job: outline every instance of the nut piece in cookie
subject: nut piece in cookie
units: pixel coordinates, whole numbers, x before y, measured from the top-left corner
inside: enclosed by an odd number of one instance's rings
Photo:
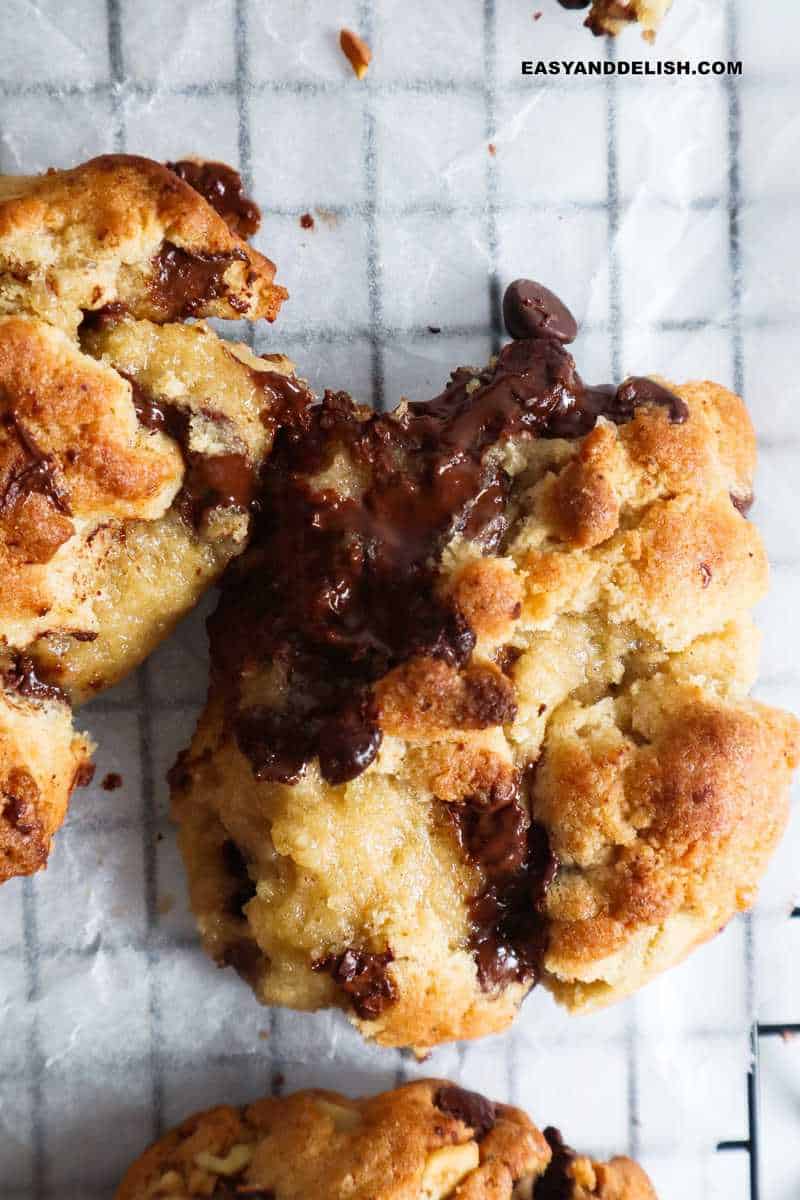
[[[30,658],[38,676],[74,705],[113,684],[142,661],[246,545],[260,470],[279,424],[299,420],[311,396],[281,356],[257,357],[246,347],[223,341],[203,322],[185,325],[169,318],[203,314],[273,316],[283,292],[272,285],[273,267],[239,236],[257,228],[258,210],[244,194],[237,173],[221,164],[180,163],[172,170],[147,160],[112,155],[67,172],[0,181],[0,570],[6,583],[0,595],[0,654]],[[39,790],[40,855],[25,858],[26,870],[43,864],[51,835],[63,817],[69,792],[64,771],[53,769],[49,796]]]
[[[209,627],[212,665],[209,701],[191,746],[172,772],[173,803],[194,906],[208,952],[243,975],[263,1002],[308,1009],[340,1004],[367,1036],[387,1045],[427,1046],[504,1029],[537,981],[573,1010],[618,1000],[682,957],[748,904],[786,821],[788,788],[800,744],[796,719],[748,699],[758,652],[750,611],[767,589],[767,563],[759,535],[741,513],[741,499],[751,494],[754,434],[741,400],[711,382],[681,386],[635,376],[617,386],[584,384],[566,347],[576,328],[566,308],[542,286],[519,279],[507,291],[503,310],[514,339],[483,369],[458,369],[440,397],[378,415],[330,392],[302,426],[281,431],[263,476],[262,509],[251,546],[230,572]]]
[[[558,0],[562,7],[577,10],[591,8],[584,24],[596,35],[616,35],[632,23],[639,23],[646,41],[652,40],[658,27],[672,4],[672,0]]]
[[[129,155],[105,155],[70,170],[48,172],[38,177],[0,177],[0,313],[29,313],[74,334],[85,313],[119,305],[135,317],[161,322],[198,316],[274,319],[287,292],[274,283],[275,266],[237,234],[241,222],[231,220],[233,186],[223,188],[222,216],[207,200],[212,186],[197,173],[177,172],[151,160]]]
[[[464,1200],[582,1200],[657,1200],[646,1174],[634,1163],[621,1157],[604,1164],[574,1155],[554,1129],[541,1133],[521,1110],[497,1103],[442,1080],[427,1079],[366,1099],[352,1100],[333,1092],[307,1090],[282,1098],[267,1098],[242,1109],[220,1107],[191,1117],[152,1146],[128,1169],[114,1200],[188,1200],[192,1197],[249,1197],[253,1200],[287,1200],[304,1195],[319,1200],[338,1200],[345,1195],[355,1200],[445,1200],[456,1195]]]

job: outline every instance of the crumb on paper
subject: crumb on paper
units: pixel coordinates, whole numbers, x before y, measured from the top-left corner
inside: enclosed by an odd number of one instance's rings
[[[165,893],[163,896],[159,897],[156,908],[160,916],[165,916],[175,907],[176,901],[176,897],[170,893]]]
[[[441,327],[434,325],[428,325],[428,331],[432,334],[441,334]]]
[[[341,29],[340,34],[340,48],[349,61],[354,72],[358,79],[363,79],[366,74],[372,56],[370,48],[359,36],[349,29]]]
[[[273,1076],[272,1083],[274,1091],[279,1092],[285,1086],[285,1077],[282,1072],[278,1072]]]
[[[300,226],[305,230],[310,230],[315,228],[315,222],[314,218],[310,213],[306,212],[301,215],[299,219]]]
[[[156,835],[156,842],[159,843],[163,841],[164,839],[164,834],[160,832],[159,831]]]
[[[488,145],[488,151],[491,156],[494,157],[496,156],[497,150],[495,143],[491,142]]]
[[[532,15],[533,21],[538,22],[541,18],[543,14],[541,10],[536,10]]]
[[[106,791],[114,791],[123,786],[123,778],[121,774],[117,772],[109,772],[104,777],[101,783],[102,789]]]
[[[270,1035],[268,1029],[260,1029],[258,1032],[258,1038],[263,1041],[268,1040]]]
[[[336,228],[339,224],[340,218],[339,214],[324,208],[316,208],[315,211],[318,219],[330,229]]]

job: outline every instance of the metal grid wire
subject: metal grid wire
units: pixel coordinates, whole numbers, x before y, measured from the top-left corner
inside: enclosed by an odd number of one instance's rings
[[[517,1026],[501,1044],[444,1050],[422,1068],[402,1054],[368,1051],[329,1020],[307,1048],[291,1014],[274,1010],[260,1015],[260,1050],[205,1048],[198,1057],[174,1044],[172,965],[180,972],[198,953],[191,929],[164,917],[161,851],[168,830],[161,787],[164,724],[182,722],[181,745],[201,692],[165,696],[163,656],[156,656],[121,691],[91,706],[97,720],[117,730],[122,719],[134,749],[140,809],[79,818],[82,829],[138,842],[143,896],[140,921],[118,938],[113,927],[75,945],[50,935],[39,913],[40,880],[26,879],[16,890],[20,905],[20,940],[0,947],[0,982],[17,969],[24,973],[25,1020],[16,1058],[0,1049],[0,1099],[25,1111],[22,1164],[0,1187],[2,1200],[94,1200],[110,1194],[111,1168],[98,1175],[76,1150],[88,1120],[104,1134],[102,1114],[79,1109],[67,1131],[56,1136],[50,1113],[63,1111],[54,1097],[59,1057],[52,1051],[47,1001],[50,966],[85,959],[88,970],[101,949],[111,988],[130,986],[135,994],[136,1033],[128,1031],[113,1012],[110,1046],[119,1048],[120,1089],[135,1098],[114,1108],[115,1120],[135,1105],[130,1152],[110,1153],[117,1167],[187,1110],[224,1097],[209,1092],[199,1076],[217,1077],[243,1096],[322,1082],[335,1087],[338,1073],[352,1086],[386,1086],[434,1069],[522,1103],[532,1063],[531,1034]],[[582,323],[583,337],[602,339],[610,377],[621,378],[626,364],[626,269],[620,241],[625,205],[621,160],[623,86],[611,77],[584,91],[604,106],[605,195],[584,197],[552,197],[543,206],[504,194],[499,156],[484,154],[478,172],[480,187],[442,198],[393,201],[380,192],[377,107],[389,97],[441,97],[482,107],[482,142],[496,139],[503,100],[513,93],[554,86],[498,80],[500,0],[473,0],[480,10],[481,70],[448,78],[402,78],[385,82],[371,72],[360,93],[362,198],[325,205],[329,218],[363,227],[363,261],[367,302],[363,315],[273,330],[268,341],[301,356],[311,348],[368,356],[370,397],[377,407],[397,400],[390,355],[397,342],[411,348],[431,342],[430,325],[397,318],[386,302],[397,285],[385,262],[386,223],[422,220],[476,222],[487,251],[487,316],[437,323],[440,346],[497,350],[501,340],[501,287],[508,277],[502,234],[538,206],[552,223],[583,216],[604,230],[607,277],[605,308]],[[219,4],[233,25],[232,78],[156,85],[133,76],[126,61],[124,31],[131,10],[124,0],[97,3],[107,28],[108,80],[76,83],[45,79],[0,79],[0,101],[19,104],[39,98],[105,105],[109,119],[108,149],[129,149],[128,104],[170,99],[228,99],[234,106],[239,167],[249,188],[257,194],[254,106],[272,96],[316,97],[333,103],[352,90],[352,81],[319,78],[257,79],[252,58],[254,5],[243,0]],[[741,92],[748,80],[718,85],[724,90],[726,170],[723,187],[714,194],[688,197],[684,206],[693,213],[725,214],[729,288],[722,315],[660,315],[649,324],[654,336],[701,336],[709,331],[728,343],[730,383],[741,393],[746,385],[748,332],[790,327],[794,318],[762,309],[748,319],[743,306]],[[654,1157],[643,1089],[650,1068],[639,1003],[632,1001],[613,1025],[602,1027],[603,1048],[614,1058],[627,1130],[627,1147],[600,1133],[593,1148]],[[751,1200],[760,1200],[759,1039],[798,1031],[798,1025],[754,1021],[751,1032],[753,1060],[747,1086],[747,1137],[719,1142],[718,1150],[747,1150]],[[757,1012],[754,918],[746,917],[742,941],[744,1005],[748,1020]],[[740,2],[719,0],[725,14],[726,57],[738,59]],[[349,21],[371,44],[376,34],[376,5],[360,0],[352,5]],[[554,1053],[589,1055],[596,1033],[571,1035],[567,1044],[559,1026]],[[315,203],[269,205],[269,216],[291,222]],[[581,1112],[591,1114],[589,1131],[572,1122],[567,1135],[590,1145],[597,1113],[589,1100]],[[739,1035],[708,1029],[707,1034],[741,1049]],[[248,1002],[226,980],[231,1009]],[[106,1083],[116,1070],[114,1050],[102,1063]],[[622,50],[607,41],[599,52],[613,59]],[[248,334],[258,350],[265,343],[259,332]]]

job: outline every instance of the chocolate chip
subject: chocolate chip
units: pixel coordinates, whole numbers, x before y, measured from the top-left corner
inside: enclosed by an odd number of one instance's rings
[[[478,1093],[466,1090],[454,1085],[448,1085],[440,1089],[434,1096],[434,1105],[443,1112],[459,1120],[472,1129],[476,1141],[480,1141],[495,1127],[497,1116],[496,1105]]]
[[[343,954],[329,956],[312,964],[314,970],[328,972],[336,983],[348,996],[356,1012],[362,1019],[371,1020],[376,1018],[397,999],[395,982],[387,971],[388,964],[392,962],[394,957],[390,949],[380,954],[348,948]]]
[[[564,8],[570,10],[578,10],[586,8],[591,4],[592,0],[558,0],[559,4]]]
[[[305,230],[310,230],[315,228],[315,222],[313,216],[309,213],[303,213],[300,218],[300,226]]]
[[[503,317],[506,329],[510,337],[517,339],[548,337],[567,344],[573,341],[577,334],[577,324],[573,316],[557,296],[544,286],[532,280],[518,279],[507,288],[503,301]]]
[[[110,772],[105,775],[101,783],[102,790],[113,791],[119,789],[123,783],[123,779],[121,774],[114,772]]]

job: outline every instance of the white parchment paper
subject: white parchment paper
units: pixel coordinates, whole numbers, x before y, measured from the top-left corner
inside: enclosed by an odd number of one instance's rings
[[[799,710],[800,521],[796,518],[800,430],[793,358],[800,325],[796,213],[800,140],[800,12],[794,0],[677,0],[654,48],[630,31],[611,49],[551,0],[376,0],[375,4],[326,0],[6,0],[0,7],[0,170],[28,173],[119,148],[163,159],[195,154],[241,164],[266,217],[256,243],[275,260],[292,296],[275,327],[256,331],[257,349],[289,352],[315,386],[341,387],[377,402],[434,394],[455,364],[482,361],[492,347],[492,283],[532,274],[560,293],[584,324],[575,352],[581,372],[593,380],[657,371],[676,380],[708,376],[745,390],[758,430],[762,456],[754,511],[774,564],[772,593],[761,609],[764,655],[760,697]],[[633,999],[593,1018],[569,1019],[545,994],[534,994],[508,1036],[438,1050],[422,1067],[403,1055],[367,1047],[338,1014],[306,1016],[260,1009],[232,973],[216,971],[197,946],[166,804],[165,771],[188,738],[205,689],[205,649],[200,611],[132,678],[79,717],[99,742],[97,784],[77,796],[46,873],[0,891],[0,1196],[5,1200],[93,1200],[110,1196],[125,1166],[159,1131],[201,1106],[312,1084],[371,1091],[420,1073],[446,1074],[561,1126],[573,1142],[596,1153],[634,1152],[650,1170],[663,1199],[743,1200],[748,1195],[746,1155],[716,1153],[717,1140],[745,1137],[749,1022],[800,1020],[800,922],[787,916],[798,896],[797,821],[773,865],[754,917],[734,921],[718,939]],[[788,1200],[800,1192],[800,1042],[764,1044],[763,1195]],[[743,78],[523,79],[519,60],[587,60],[612,54],[621,59],[742,59]],[[342,25],[359,30],[374,48],[367,80],[358,83],[337,48]],[[122,789],[105,793],[98,784],[109,770],[123,775]]]

